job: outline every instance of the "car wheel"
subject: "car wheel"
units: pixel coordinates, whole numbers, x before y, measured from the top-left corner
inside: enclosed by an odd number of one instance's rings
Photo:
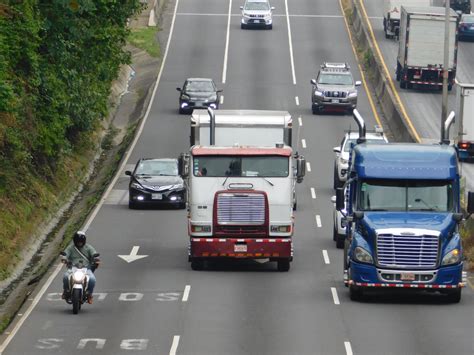
[[[136,209],[137,207],[136,203],[130,200],[129,201],[128,205],[129,209]]]
[[[345,235],[336,234],[336,248],[338,249],[342,249],[344,248],[345,240]]]
[[[186,113],[184,109],[180,108],[179,109],[179,114],[185,114]]]
[[[241,24],[241,29],[246,29],[246,25],[245,24]]]
[[[312,107],[312,112],[314,115],[318,115],[320,112],[319,108],[315,107]]]
[[[402,79],[400,81],[400,88],[405,89],[407,88],[407,81]]]
[[[338,233],[337,235],[336,223],[337,219],[335,219],[333,230],[333,241],[336,241],[337,239],[337,237]]]
[[[267,26],[268,31],[269,30],[272,30],[272,24],[271,24]]]

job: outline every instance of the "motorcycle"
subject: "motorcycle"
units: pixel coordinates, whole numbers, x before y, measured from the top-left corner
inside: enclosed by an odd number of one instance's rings
[[[74,265],[68,260],[66,258],[66,254],[63,252],[61,252],[61,261],[66,264],[66,268],[71,269],[71,272],[69,278],[69,296],[65,300],[68,304],[72,304],[73,310],[73,314],[78,314],[81,308],[82,304],[87,302],[88,295],[87,288],[88,290],[89,277],[87,274],[87,268],[83,266],[82,259]],[[91,267],[93,273],[98,266],[100,261],[99,258],[100,254],[97,253],[93,255],[94,259],[94,262]]]

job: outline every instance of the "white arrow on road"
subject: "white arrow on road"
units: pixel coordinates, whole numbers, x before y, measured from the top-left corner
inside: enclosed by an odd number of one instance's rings
[[[133,247],[130,254],[128,255],[117,255],[124,260],[128,263],[147,257],[149,255],[137,255],[139,248],[139,246],[133,246]]]

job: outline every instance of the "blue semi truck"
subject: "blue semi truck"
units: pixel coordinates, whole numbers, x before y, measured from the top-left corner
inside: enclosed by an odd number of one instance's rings
[[[359,113],[354,109],[354,117],[359,127],[359,139],[351,151],[348,181],[344,187],[336,191],[336,209],[343,210],[346,202],[346,217],[347,223],[344,253],[344,283],[349,288],[351,300],[360,300],[367,289],[382,288],[401,288],[420,289],[444,293],[449,302],[460,302],[462,288],[466,283],[466,274],[463,270],[463,257],[459,225],[463,219],[460,204],[460,177],[456,151],[445,138],[442,143],[435,145],[408,143],[364,144],[365,124]],[[470,215],[474,210],[474,193],[468,192],[467,211]],[[449,138],[449,127],[455,117],[452,112],[445,136]]]

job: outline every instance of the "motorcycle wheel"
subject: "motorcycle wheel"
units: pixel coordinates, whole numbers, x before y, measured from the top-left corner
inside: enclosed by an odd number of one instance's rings
[[[81,293],[82,293],[80,289],[73,289],[72,295],[71,297],[73,309],[73,314],[78,314],[79,311],[81,307]]]

